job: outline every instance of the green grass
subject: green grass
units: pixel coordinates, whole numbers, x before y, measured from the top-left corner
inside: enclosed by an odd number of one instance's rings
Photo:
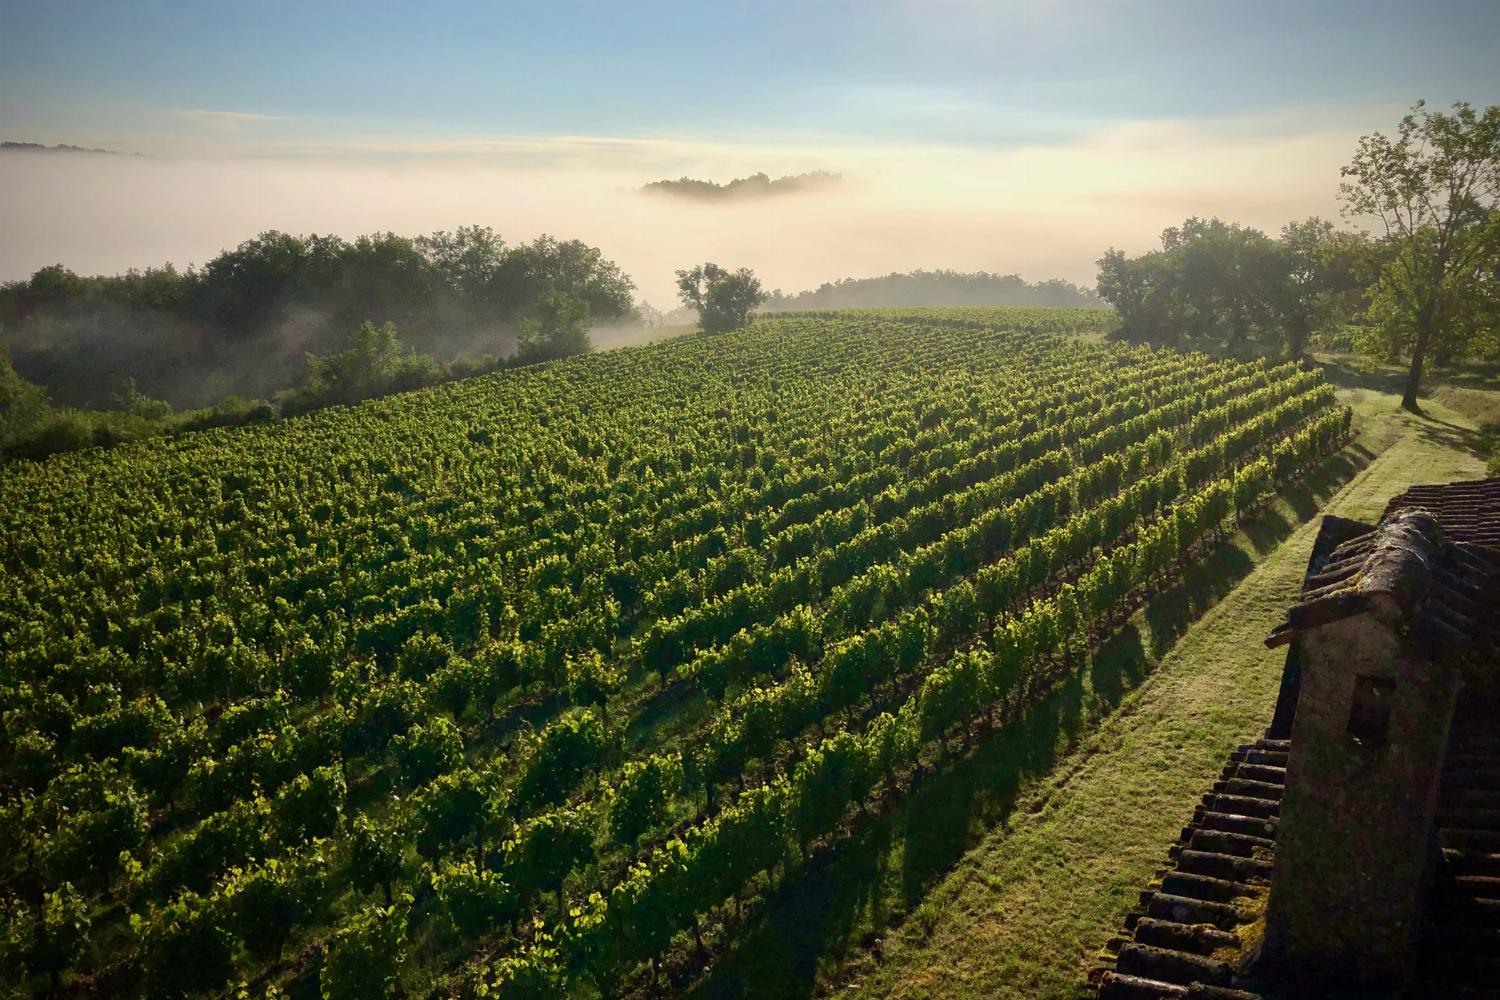
[[[914,790],[897,810],[836,851],[814,861],[772,898],[736,945],[692,990],[698,997],[842,996],[1072,998],[1102,945],[1115,932],[1234,745],[1257,737],[1271,717],[1284,653],[1261,645],[1297,589],[1322,510],[1365,519],[1377,517],[1389,497],[1409,484],[1483,476],[1476,422],[1500,400],[1500,392],[1465,385],[1467,416],[1432,398],[1426,418],[1400,412],[1385,378],[1334,364],[1329,372],[1356,413],[1360,438],[1196,566],[1179,585],[1155,598],[1089,665],[1019,724],[998,734],[968,758]]]

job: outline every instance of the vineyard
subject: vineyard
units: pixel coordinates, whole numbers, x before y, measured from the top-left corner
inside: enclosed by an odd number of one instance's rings
[[[364,997],[605,995],[648,989],[666,967],[701,966],[817,848],[835,843],[1058,685],[1124,619],[1246,514],[1346,442],[1351,419],[1317,371],[1099,343],[1106,312],[1013,309],[795,313],[715,338],[689,338],[506,372],[263,427],[213,431],[0,469],[0,838],[1,976],[30,994]]]

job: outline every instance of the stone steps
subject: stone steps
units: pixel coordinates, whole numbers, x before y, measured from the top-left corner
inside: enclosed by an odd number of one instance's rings
[[[1239,834],[1264,839],[1274,840],[1279,822],[1275,817],[1256,817],[1208,810],[1200,808],[1194,815],[1200,829]]]
[[[1212,790],[1218,794],[1226,794],[1279,801],[1282,789],[1282,784],[1270,783],[1236,777],[1216,782]]]
[[[1500,853],[1482,853],[1475,851],[1447,850],[1443,851],[1446,870],[1455,875],[1483,875],[1500,876]]]
[[[1443,808],[1457,809],[1500,810],[1500,790],[1476,788],[1449,788],[1442,795],[1441,803]]]
[[[1159,982],[1188,986],[1198,983],[1227,987],[1232,981],[1233,970],[1227,963],[1195,953],[1131,942],[1121,948],[1117,963],[1117,972]]]
[[[1164,1000],[1169,997],[1193,1000],[1260,1000],[1260,994],[1245,991],[1223,956],[1237,951],[1242,943],[1233,930],[1255,919],[1255,909],[1247,904],[1267,891],[1273,867],[1268,855],[1274,850],[1289,741],[1264,740],[1232,751],[1221,775],[1169,852],[1174,868],[1159,873],[1153,888],[1141,893],[1140,907],[1125,922],[1131,939],[1113,941],[1100,957],[1113,967],[1096,970],[1089,980],[1098,987],[1101,1000]]]
[[[1289,757],[1289,751],[1259,749],[1253,746],[1239,748],[1231,753],[1230,758],[1233,761],[1259,765],[1268,765],[1285,768]]]
[[[1250,858],[1256,856],[1256,851],[1273,851],[1275,843],[1273,839],[1222,831],[1197,829],[1192,831],[1186,845],[1191,849],[1204,852],[1230,854],[1239,857]]]
[[[1178,870],[1232,881],[1260,885],[1269,885],[1271,879],[1273,866],[1269,861],[1258,859],[1184,849],[1177,854]]]
[[[1107,972],[1100,979],[1099,1000],[1263,1000],[1260,994],[1232,988],[1198,984],[1186,986],[1112,972]]]
[[[1266,818],[1279,816],[1280,808],[1279,796],[1275,799],[1266,799],[1247,796],[1211,793],[1204,796],[1202,802],[1206,809],[1217,812]]]
[[[1438,835],[1443,848],[1482,853],[1500,853],[1500,830],[1475,830],[1459,828],[1441,828]]]
[[[1425,981],[1446,997],[1500,1000],[1500,737],[1490,735],[1500,730],[1500,721],[1481,713],[1455,725],[1440,789],[1437,816],[1443,863],[1434,904],[1436,922],[1424,936],[1422,963]]]
[[[1205,925],[1195,925],[1144,917],[1138,921],[1134,930],[1134,940],[1139,943],[1162,948],[1170,948],[1185,952],[1207,956],[1217,949],[1238,947],[1240,941],[1236,935]]]
[[[1272,875],[1289,742],[1265,740],[1233,750],[1213,790],[1205,796],[1169,853],[1174,867],[1162,873],[1127,921],[1128,939],[1115,939],[1100,957],[1110,963],[1090,976],[1101,1000],[1259,1000],[1224,959],[1241,946],[1235,930],[1255,918],[1250,900],[1267,892]],[[1439,924],[1424,943],[1422,965],[1423,996],[1459,1000],[1500,1000],[1500,741],[1467,733],[1455,738],[1439,798],[1439,835],[1444,851],[1443,881],[1437,902]]]
[[[1449,892],[1463,899],[1486,900],[1500,900],[1500,876],[1476,875],[1454,875],[1450,879],[1447,885]]]

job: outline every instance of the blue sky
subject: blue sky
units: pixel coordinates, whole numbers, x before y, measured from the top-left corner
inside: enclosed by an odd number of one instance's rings
[[[1435,103],[1500,101],[1500,2],[1103,2],[976,3],[959,0],[747,3],[577,2],[473,3],[436,0],[418,4],[319,2],[4,2],[0,4],[0,131],[6,138],[116,143],[151,152],[182,138],[229,149],[367,141],[416,142],[517,136],[611,136],[704,141],[892,144],[939,143],[989,148],[1074,137],[1115,121],[1162,119],[1218,120],[1283,112],[1335,120],[1347,108],[1406,105],[1420,95]]]
[[[1361,133],[1391,129],[1410,102],[1500,104],[1500,0],[1302,0],[981,3],[965,0],[716,3],[431,0],[408,4],[262,0],[175,2],[0,0],[0,138],[109,147],[145,157],[0,156],[0,281],[58,261],[86,274],[204,259],[265,229],[357,235],[384,229],[413,234],[478,222],[518,240],[545,233],[588,240],[621,264],[651,302],[671,303],[674,268],[704,260],[754,267],[770,286],[789,289],[894,270],[939,266],[1090,283],[1105,247],[1141,252],[1189,215],[1219,216],[1274,232],[1292,218],[1338,217],[1337,176]],[[762,170],[774,175],[816,169],[844,174],[835,190],[758,204],[705,208],[637,195],[643,182],[685,175],[722,181]]]

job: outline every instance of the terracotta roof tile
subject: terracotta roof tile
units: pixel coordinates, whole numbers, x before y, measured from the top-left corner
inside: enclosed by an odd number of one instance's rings
[[[1500,477],[1441,484],[1415,486],[1392,498],[1381,520],[1387,519],[1400,510],[1419,507],[1435,514],[1449,540],[1482,545],[1500,551]]]
[[[1266,645],[1285,645],[1298,632],[1372,610],[1383,597],[1394,603],[1398,613],[1408,621],[1411,635],[1433,655],[1464,655],[1468,646],[1480,657],[1500,657],[1500,548],[1489,548],[1486,539],[1500,540],[1500,482],[1499,478],[1437,487],[1414,487],[1391,501],[1380,524],[1360,532],[1358,522],[1326,519],[1318,540],[1326,546],[1325,533],[1342,539],[1319,559],[1316,545],[1299,601],[1288,610],[1286,622],[1271,633]]]

